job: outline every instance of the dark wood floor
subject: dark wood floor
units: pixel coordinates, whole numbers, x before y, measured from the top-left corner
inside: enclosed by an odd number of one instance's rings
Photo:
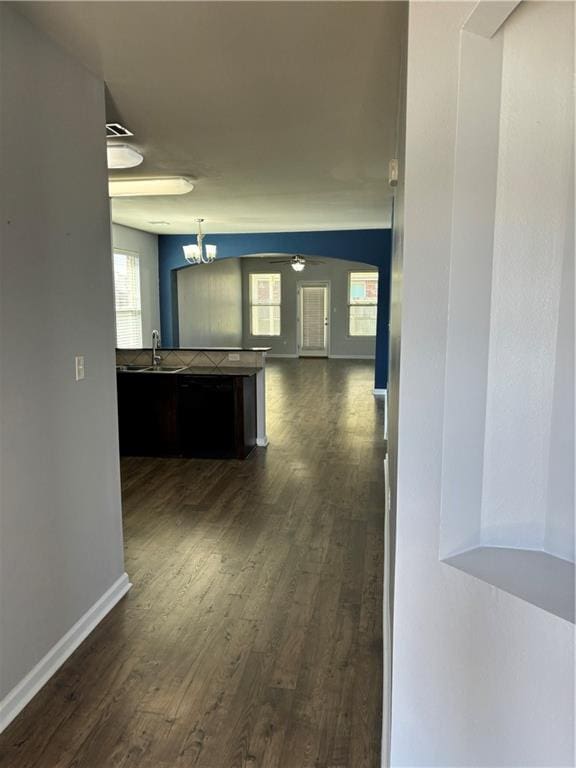
[[[135,586],[0,738],[0,768],[304,768],[377,768],[381,733],[383,517],[383,404],[372,396],[373,368],[369,362],[334,360],[271,360],[267,385],[270,447],[256,450],[247,461],[128,459],[122,465],[127,570]]]

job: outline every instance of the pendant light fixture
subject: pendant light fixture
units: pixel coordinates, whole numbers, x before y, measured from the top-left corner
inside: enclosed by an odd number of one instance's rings
[[[197,218],[198,228],[197,240],[196,244],[183,245],[184,256],[187,262],[191,264],[210,264],[216,259],[217,253],[217,245],[203,245],[203,240],[204,236],[202,232],[202,226],[203,218]]]

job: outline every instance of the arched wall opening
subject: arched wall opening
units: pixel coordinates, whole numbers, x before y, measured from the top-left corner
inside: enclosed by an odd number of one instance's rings
[[[391,247],[390,229],[376,230],[356,230],[336,231],[206,235],[205,242],[215,244],[218,249],[218,260],[225,259],[275,254],[310,254],[317,258],[342,260],[377,267],[379,271],[377,325],[375,348],[375,389],[386,389],[388,375],[388,333]],[[159,268],[161,327],[164,347],[175,347],[180,346],[178,314],[178,271],[190,267],[184,258],[182,246],[194,241],[194,234],[186,235],[163,235],[159,237]]]

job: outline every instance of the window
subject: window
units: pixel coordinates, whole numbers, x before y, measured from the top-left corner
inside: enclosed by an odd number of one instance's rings
[[[350,336],[376,336],[377,307],[378,295],[378,271],[371,272],[351,272],[349,278],[348,305],[348,315],[349,319],[348,326]]]
[[[250,302],[251,324],[251,336],[280,336],[281,280],[281,273],[271,273],[267,274],[254,273],[250,275]]]
[[[114,251],[114,273],[115,295],[116,321],[117,347],[122,348],[138,348],[142,346],[142,318],[140,288],[140,278],[139,259],[138,255],[119,251]]]

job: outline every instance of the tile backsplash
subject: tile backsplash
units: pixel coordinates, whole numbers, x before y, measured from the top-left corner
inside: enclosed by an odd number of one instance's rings
[[[250,350],[236,350],[232,351],[216,350],[170,349],[159,348],[158,352],[162,357],[162,365],[175,365],[217,367],[243,367],[260,368],[264,367],[265,352]],[[142,349],[116,349],[116,364],[121,365],[151,365],[152,348]]]

